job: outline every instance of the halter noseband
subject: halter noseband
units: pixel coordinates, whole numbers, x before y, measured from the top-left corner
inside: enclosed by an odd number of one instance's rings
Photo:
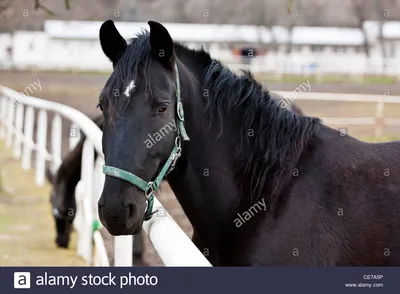
[[[182,150],[181,145],[181,136],[184,141],[190,141],[184,126],[184,116],[183,105],[181,101],[179,74],[177,65],[175,62],[176,80],[177,115],[178,119],[177,126],[177,132],[175,140],[175,145],[171,153],[166,162],[154,181],[147,182],[135,175],[119,168],[105,165],[103,167],[103,174],[124,180],[136,186],[140,189],[144,191],[147,201],[147,206],[144,218],[145,221],[149,220],[156,211],[153,213],[154,194],[158,189],[164,177],[174,169],[177,161],[181,155]]]

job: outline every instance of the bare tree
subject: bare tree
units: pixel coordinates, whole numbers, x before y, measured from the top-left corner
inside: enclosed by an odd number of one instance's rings
[[[287,27],[288,31],[288,42],[286,48],[286,54],[288,55],[292,52],[293,46],[293,30],[294,26],[298,23],[302,13],[301,9],[302,7],[303,2],[299,0],[297,0],[292,6],[292,10],[287,12],[290,12],[290,15],[289,15]]]
[[[123,21],[129,21],[133,22],[142,20],[140,16],[141,15],[140,10],[139,1],[137,0],[120,0],[119,5],[121,13],[120,18]]]
[[[352,7],[354,14],[356,18],[357,27],[362,31],[364,39],[364,45],[363,43],[364,51],[367,57],[370,57],[370,49],[367,31],[363,24],[367,19],[367,10],[366,1],[364,0],[352,0]]]
[[[0,14],[7,10],[10,4],[9,2],[11,1],[8,0],[0,0]]]
[[[383,34],[383,31],[385,23],[390,14],[388,8],[390,4],[386,1],[381,0],[379,1],[374,1],[375,8],[375,12],[378,22],[378,36],[377,36],[381,53],[383,70],[385,70],[387,66],[387,50]]]
[[[260,26],[260,38],[261,36],[261,32],[264,27],[269,30],[271,38],[270,48],[275,51],[277,50],[277,39],[275,35],[275,30],[274,32],[273,27],[277,25],[279,16],[281,15],[279,7],[281,5],[281,1],[271,0],[259,0],[260,4],[253,6],[255,11],[259,12],[255,14],[257,17],[254,24]]]
[[[163,2],[163,8],[161,12],[164,16],[163,18],[165,18],[166,17],[169,22],[186,23],[190,23],[193,18],[194,14],[192,10],[191,12],[189,6],[192,4],[191,1],[185,0],[167,0],[165,1],[161,1],[159,2]]]
[[[46,12],[47,14],[52,16],[56,14],[50,9],[46,6],[42,4],[40,0],[33,0],[34,2],[34,9],[36,10],[40,9]],[[65,8],[69,10],[70,8],[70,0],[64,0]]]
[[[390,16],[386,20],[400,20],[400,0],[337,0],[333,1],[325,0],[255,0],[249,1],[227,0],[93,0],[89,1],[69,0],[0,0],[0,12],[1,16],[0,27],[3,31],[11,31],[16,29],[31,30],[41,30],[43,26],[43,21],[51,15],[59,19],[92,20],[103,20],[107,18],[121,18],[127,21],[145,21],[149,19],[158,20],[162,22],[240,24],[252,24],[262,26],[269,29],[273,26],[280,25],[290,28],[296,25],[327,26],[350,26],[357,27],[363,32],[365,39],[364,50],[369,56],[369,50],[367,36],[362,24],[366,20],[376,20],[382,13],[376,15],[377,5],[390,10]],[[21,17],[24,9],[29,9],[29,17]],[[276,43],[276,37],[271,29],[272,43]],[[292,16],[299,11],[300,5],[302,8],[298,17]],[[121,11],[119,16],[113,15],[116,10]],[[292,5],[290,13],[287,13],[291,3]]]

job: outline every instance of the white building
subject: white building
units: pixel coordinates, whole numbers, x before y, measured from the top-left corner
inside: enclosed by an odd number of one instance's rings
[[[379,27],[377,22],[368,21],[364,23],[371,54],[371,58],[367,59],[364,53],[364,36],[358,28],[313,27],[294,27],[291,33],[284,27],[277,27],[267,28],[248,25],[181,24],[173,23],[163,23],[173,38],[192,47],[198,47],[203,46],[210,51],[213,56],[231,64],[241,62],[241,57],[235,56],[233,48],[246,47],[262,48],[264,54],[252,61],[255,66],[259,65],[259,70],[277,72],[293,72],[298,73],[306,71],[335,72],[360,72],[379,73],[383,69],[378,37]],[[10,66],[7,48],[12,47],[12,63],[15,68],[24,69],[36,68],[47,69],[102,70],[111,71],[111,66],[101,49],[99,42],[99,28],[103,22],[47,20],[44,25],[44,31],[37,32],[25,31],[18,31],[12,34],[0,34],[0,64],[4,69]],[[389,65],[386,70],[390,73],[400,74],[400,65],[398,61],[400,54],[400,22],[386,22],[383,27],[384,46],[390,60]],[[139,32],[149,28],[147,23],[116,22],[116,26],[124,38],[128,39],[133,37]],[[290,42],[292,49],[290,54],[286,53]]]

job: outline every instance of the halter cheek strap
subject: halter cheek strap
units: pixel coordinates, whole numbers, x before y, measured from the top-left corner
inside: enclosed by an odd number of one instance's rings
[[[147,206],[144,218],[145,221],[149,220],[156,211],[153,212],[154,194],[159,188],[164,177],[174,169],[177,161],[181,155],[182,150],[181,145],[181,139],[184,141],[190,141],[184,126],[184,116],[183,105],[181,101],[180,84],[178,68],[175,62],[176,80],[176,84],[177,88],[176,92],[177,104],[176,114],[177,118],[177,131],[175,141],[175,145],[171,153],[160,172],[157,176],[154,181],[147,182],[135,175],[129,172],[116,167],[103,165],[103,174],[124,180],[134,185],[146,193]]]

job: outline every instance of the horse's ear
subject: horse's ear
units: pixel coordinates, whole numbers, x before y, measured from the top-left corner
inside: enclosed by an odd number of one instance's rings
[[[50,169],[48,168],[46,168],[46,177],[50,184],[53,184],[54,182],[54,176]]]
[[[125,39],[121,35],[116,28],[112,20],[106,20],[102,25],[100,29],[99,36],[102,49],[104,53],[109,59],[113,64],[114,68],[116,63],[121,57],[124,53],[127,47],[127,43]]]
[[[150,43],[152,52],[165,66],[170,67],[174,64],[175,58],[173,41],[167,29],[161,24],[157,22],[153,21],[149,21],[148,23],[150,27]]]

